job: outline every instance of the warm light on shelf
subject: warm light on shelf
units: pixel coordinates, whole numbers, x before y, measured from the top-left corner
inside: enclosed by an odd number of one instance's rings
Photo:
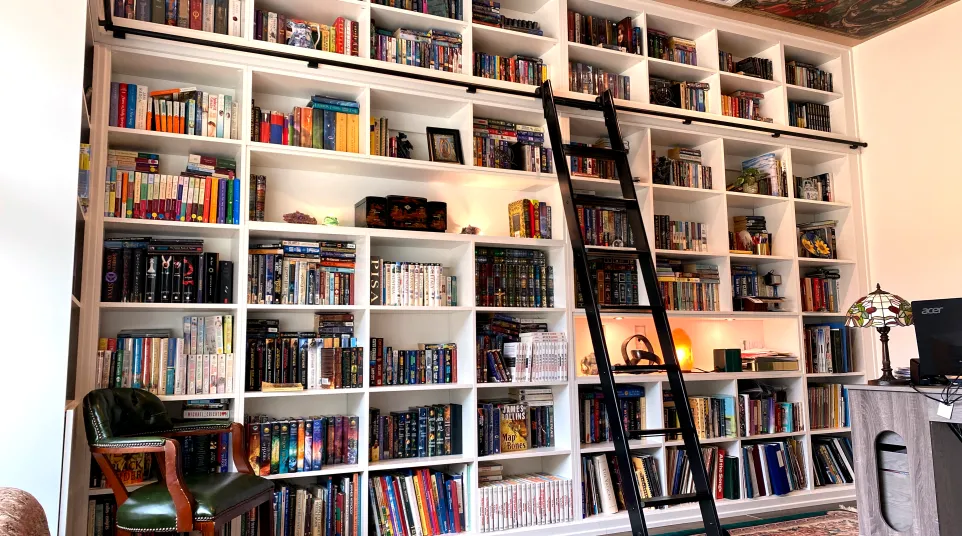
[[[679,364],[679,368],[684,372],[690,372],[693,367],[693,356],[691,348],[691,340],[687,333],[682,328],[677,328],[672,331],[672,336],[675,346],[676,354]]]

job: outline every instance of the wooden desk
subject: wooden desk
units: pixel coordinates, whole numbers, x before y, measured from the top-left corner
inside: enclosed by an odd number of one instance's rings
[[[955,404],[950,419],[937,415],[939,404],[909,387],[885,387],[853,384],[849,388],[860,534],[867,536],[937,536],[962,535],[962,442],[945,423],[962,423],[962,403]],[[919,389],[938,399],[943,387]]]

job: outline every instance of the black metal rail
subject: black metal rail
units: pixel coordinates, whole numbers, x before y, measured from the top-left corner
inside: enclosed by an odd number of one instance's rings
[[[332,59],[315,57],[295,52],[266,50],[258,47],[213,41],[208,39],[169,34],[164,32],[114,25],[110,0],[103,0],[104,18],[98,22],[105,30],[113,33],[114,37],[123,38],[128,34],[176,42],[205,46],[246,53],[304,62],[312,69],[324,65],[373,73],[382,75],[461,87],[469,93],[484,91],[537,99],[535,86],[529,90],[513,89],[445,78],[427,74],[401,72],[387,68]],[[775,138],[783,136],[841,144],[853,149],[868,146],[866,142],[836,138],[816,134],[802,133],[761,125],[746,125],[721,119],[694,117],[682,114],[620,105],[615,105],[618,111],[678,120],[685,124],[698,123],[766,133]],[[600,111],[600,105],[594,100],[584,100],[572,98],[557,97],[555,101],[557,105],[571,108]]]

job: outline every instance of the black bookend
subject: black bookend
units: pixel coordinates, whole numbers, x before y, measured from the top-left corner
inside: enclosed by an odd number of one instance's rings
[[[229,261],[219,261],[217,277],[217,290],[216,303],[228,304],[233,303],[233,262]]]
[[[218,261],[219,257],[217,253],[203,253],[204,263],[204,275],[203,284],[204,298],[201,303],[217,303],[217,275]]]

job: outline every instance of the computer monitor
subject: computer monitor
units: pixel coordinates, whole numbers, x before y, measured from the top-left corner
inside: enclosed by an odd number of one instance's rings
[[[962,375],[962,298],[951,298],[953,299],[917,300],[912,302],[912,306],[919,357],[919,376],[933,376],[937,375],[954,376]]]

